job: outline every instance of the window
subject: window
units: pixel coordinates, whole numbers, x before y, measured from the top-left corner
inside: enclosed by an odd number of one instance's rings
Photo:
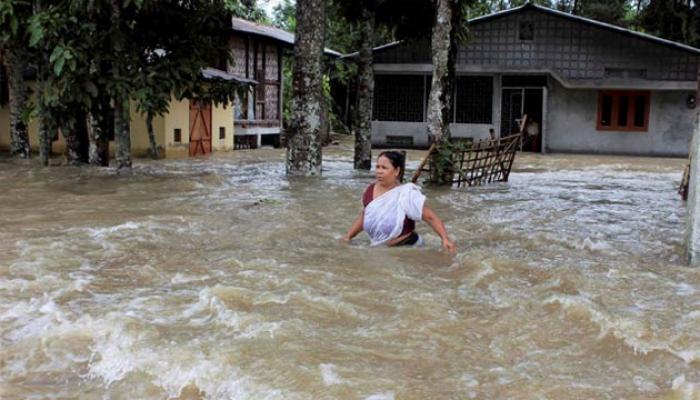
[[[226,128],[224,127],[220,127],[219,132],[219,139],[225,139],[226,135]]]
[[[257,69],[255,76],[257,82],[255,98],[256,99],[255,110],[255,119],[262,120],[266,119],[265,110],[266,92],[265,77],[265,73],[264,69]]]
[[[524,41],[534,41],[534,21],[520,21],[519,24],[519,31],[518,29],[519,40]]]
[[[630,131],[647,131],[650,108],[650,91],[600,91],[598,95],[598,103],[597,130]]]
[[[489,76],[460,76],[456,78],[456,105],[455,122],[459,123],[490,124],[492,121],[493,79]]]
[[[174,131],[174,142],[178,143],[181,142],[181,129],[179,128],[175,128]]]
[[[395,121],[418,122],[423,121],[423,112],[424,100],[423,96],[424,84],[424,79],[423,75],[387,75],[377,74],[375,77],[375,83],[373,103],[373,114],[372,119],[376,121]]]

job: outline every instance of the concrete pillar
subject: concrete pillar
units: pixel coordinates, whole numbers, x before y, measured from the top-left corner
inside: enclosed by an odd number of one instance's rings
[[[700,164],[700,105],[697,105],[698,97],[700,94],[700,70],[698,73],[698,91],[696,92],[696,118],[694,130],[690,148],[690,155],[691,161],[688,198],[687,204],[688,210],[688,217],[686,235],[686,245],[688,262],[690,266],[700,266]]]

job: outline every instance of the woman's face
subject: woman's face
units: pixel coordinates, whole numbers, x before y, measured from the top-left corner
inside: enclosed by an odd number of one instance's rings
[[[381,156],[377,158],[375,173],[377,180],[384,184],[392,184],[398,180],[400,169],[393,166],[390,160],[387,157]]]

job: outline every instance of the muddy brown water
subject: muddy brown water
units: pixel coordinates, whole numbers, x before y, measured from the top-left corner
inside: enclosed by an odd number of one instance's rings
[[[423,249],[370,248],[363,234],[347,246],[338,241],[358,212],[361,194],[373,175],[352,170],[351,144],[326,149],[322,179],[287,179],[281,150],[240,151],[198,160],[136,161],[133,177],[117,177],[112,170],[60,167],[45,170],[0,158],[0,396],[4,399],[56,398],[117,399],[210,398],[219,399],[700,399],[700,271],[682,266],[685,205],[674,191],[681,177],[683,160],[569,155],[519,155],[509,183],[459,190],[424,188],[429,203],[444,220],[459,249],[454,258],[441,252],[438,238],[424,222],[417,225],[427,242]],[[415,168],[422,153],[409,150],[409,169]]]

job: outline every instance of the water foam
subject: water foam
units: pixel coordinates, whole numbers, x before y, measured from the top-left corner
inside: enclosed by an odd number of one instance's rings
[[[342,383],[342,380],[337,374],[334,370],[336,366],[333,364],[320,364],[319,367],[324,384],[324,385],[329,386]]]
[[[673,380],[672,385],[672,391],[682,399],[685,400],[696,400],[700,399],[700,384],[686,381],[685,375],[680,375]]]
[[[367,399],[364,400],[394,400],[395,396],[394,392],[390,391],[388,392],[384,392],[373,394],[365,398]]]
[[[123,324],[100,338],[93,347],[93,358],[90,362],[88,377],[94,379],[101,379],[108,386],[126,378],[128,374],[136,373],[149,376],[152,383],[163,389],[170,398],[179,397],[185,388],[192,385],[204,392],[207,398],[215,399],[224,398],[250,398],[275,399],[284,397],[279,390],[268,388],[255,383],[241,373],[240,369],[233,365],[225,353],[213,353],[206,355],[199,350],[176,344],[165,344],[137,336],[124,329]]]

